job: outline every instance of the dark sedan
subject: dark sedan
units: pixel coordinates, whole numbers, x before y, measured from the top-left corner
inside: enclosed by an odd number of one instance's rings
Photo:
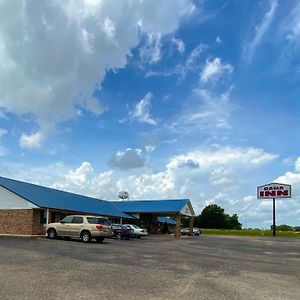
[[[112,224],[112,228],[113,234],[114,237],[120,240],[124,239],[128,239],[132,237],[134,237],[134,231],[126,226],[121,224]]]

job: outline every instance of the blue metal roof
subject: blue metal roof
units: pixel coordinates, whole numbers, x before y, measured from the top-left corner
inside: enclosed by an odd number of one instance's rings
[[[32,184],[11,179],[0,176],[0,185],[23,198],[39,207],[44,208],[63,210],[85,213],[117,217],[128,218],[134,218],[119,210],[113,205],[109,201],[101,200],[68,192],[58,190],[50,188]]]
[[[168,217],[159,217],[157,218],[158,222],[162,223],[166,223],[172,225],[176,225],[176,220],[173,219]]]
[[[124,212],[129,213],[179,213],[189,201],[188,199],[173,199],[169,200],[136,200],[116,201],[112,201],[116,208]]]

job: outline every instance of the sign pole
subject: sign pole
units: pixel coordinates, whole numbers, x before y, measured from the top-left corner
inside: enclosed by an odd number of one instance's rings
[[[273,198],[273,236],[276,236],[276,229],[275,214],[275,198]]]

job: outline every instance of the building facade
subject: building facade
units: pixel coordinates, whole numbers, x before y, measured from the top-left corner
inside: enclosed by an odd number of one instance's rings
[[[160,224],[158,218],[161,216],[173,217],[176,221],[175,228],[175,236],[180,236],[181,222],[181,216],[185,216],[191,218],[190,226],[192,234],[193,219],[195,214],[191,203],[189,199],[151,200],[107,201],[50,188],[2,177],[0,177],[0,234],[39,235],[44,235],[47,223],[57,222],[63,219],[66,215],[75,214],[90,214],[109,217],[113,222],[122,222],[131,223],[137,220],[141,223],[148,229],[150,233],[158,233]]]

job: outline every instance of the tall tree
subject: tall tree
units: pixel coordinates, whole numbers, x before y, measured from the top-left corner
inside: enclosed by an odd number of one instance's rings
[[[207,228],[221,229],[225,229],[228,228],[228,219],[225,213],[224,214],[224,209],[219,206],[215,204],[211,204],[211,205],[206,206],[202,211],[200,215],[200,227]]]
[[[233,214],[232,216],[227,215],[228,217],[228,229],[242,229],[242,224],[239,222],[237,214]]]
[[[242,224],[239,222],[237,213],[231,216],[225,213],[224,209],[219,206],[215,204],[210,204],[203,209],[200,215],[195,218],[195,225],[199,227],[215,229],[242,229]]]

